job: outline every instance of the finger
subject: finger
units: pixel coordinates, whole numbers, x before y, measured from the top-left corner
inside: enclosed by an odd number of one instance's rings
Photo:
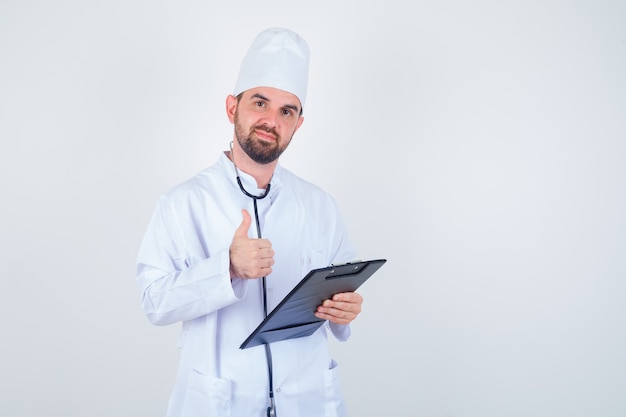
[[[321,307],[326,310],[323,311],[336,316],[344,317],[344,313],[351,314],[356,314],[360,313],[361,309],[361,304],[353,302],[345,302],[330,300],[325,300]]]
[[[264,259],[273,258],[274,254],[274,250],[271,247],[271,243],[268,245],[262,245],[262,242],[259,242],[258,252],[261,259]]]
[[[362,303],[363,299],[361,295],[355,292],[343,292],[345,293],[340,293],[333,295],[332,300],[335,301],[341,301],[353,303]]]
[[[242,214],[243,218],[241,223],[235,232],[233,238],[247,238],[248,236],[248,231],[250,227],[251,223],[251,217],[247,210],[243,209],[242,210]]]
[[[331,322],[339,324],[348,324],[356,318],[357,314],[345,311],[332,308],[328,308],[320,306],[316,312],[315,311],[315,316],[322,319],[331,321]]]

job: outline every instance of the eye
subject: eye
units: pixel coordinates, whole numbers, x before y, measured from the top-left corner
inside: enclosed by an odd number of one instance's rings
[[[265,101],[259,100],[255,102],[255,106],[258,107],[262,107],[260,108],[266,107],[266,105]]]
[[[283,108],[282,110],[282,114],[287,117],[292,116],[294,113],[291,109],[287,108]]]

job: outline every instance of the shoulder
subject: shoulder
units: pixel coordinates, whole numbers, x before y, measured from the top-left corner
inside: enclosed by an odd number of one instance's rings
[[[295,193],[299,199],[309,204],[320,205],[335,208],[336,206],[334,197],[329,193],[316,184],[304,179],[285,168],[281,168],[281,181],[285,187]]]
[[[219,165],[216,164],[206,168],[191,177],[169,189],[162,195],[162,199],[174,204],[192,201],[205,196],[209,194],[213,194],[219,192],[219,188],[224,186],[224,176],[221,172]]]

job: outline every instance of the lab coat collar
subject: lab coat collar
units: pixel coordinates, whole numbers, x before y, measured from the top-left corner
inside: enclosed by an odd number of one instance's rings
[[[233,186],[237,188],[239,187],[236,180],[236,176],[237,174],[233,163],[228,156],[226,151],[220,155],[219,162],[226,173],[226,174]],[[263,189],[259,189],[257,186],[256,180],[250,175],[239,169],[238,172],[242,183],[246,190],[252,194],[261,195],[264,191]],[[276,167],[270,182],[271,186],[268,197],[273,198],[273,195],[279,190],[284,170],[279,162]]]

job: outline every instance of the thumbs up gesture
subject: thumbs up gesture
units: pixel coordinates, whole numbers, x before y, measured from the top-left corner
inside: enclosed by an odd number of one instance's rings
[[[236,277],[250,279],[260,278],[269,275],[272,271],[271,267],[274,263],[274,252],[271,246],[271,242],[266,239],[256,239],[248,237],[248,231],[252,222],[250,214],[244,209],[242,211],[243,219],[240,225],[235,231],[229,252],[230,254],[230,272],[231,278]]]

